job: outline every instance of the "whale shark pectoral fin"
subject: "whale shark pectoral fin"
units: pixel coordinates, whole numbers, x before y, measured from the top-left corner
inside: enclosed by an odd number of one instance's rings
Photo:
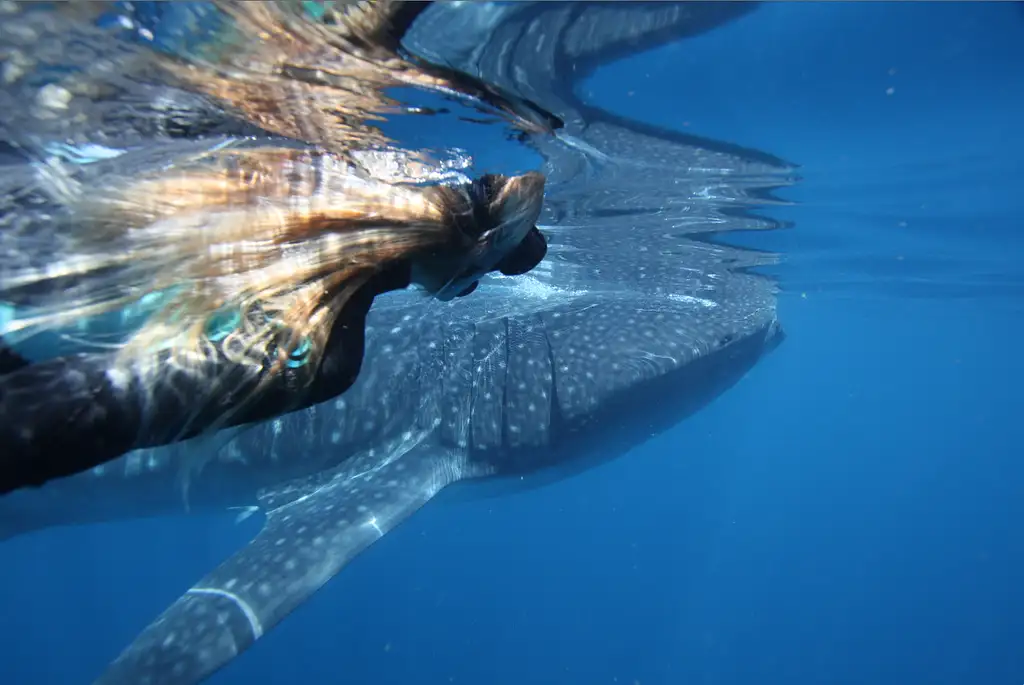
[[[265,494],[264,502],[268,511],[265,527],[249,544],[187,591],[135,639],[96,681],[96,685],[190,685],[198,683],[241,653],[327,582],[353,558],[436,495],[441,489],[466,475],[456,454],[423,447],[384,459],[369,460],[364,453],[346,464],[343,473]]]

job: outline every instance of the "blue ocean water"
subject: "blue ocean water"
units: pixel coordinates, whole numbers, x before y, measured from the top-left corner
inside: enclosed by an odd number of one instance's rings
[[[1023,426],[1018,418],[1024,241],[1020,235],[1024,172],[1024,14],[1017,3],[770,3],[719,29],[607,65],[580,86],[583,99],[635,120],[764,150],[800,165],[801,183],[778,193],[795,204],[764,210],[791,229],[729,236],[729,241],[782,253],[784,261],[770,270],[782,284],[780,313],[789,337],[737,386],[695,416],[612,463],[550,487],[506,497],[427,507],[369,549],[300,609],[212,680],[217,683],[673,683],[1002,684],[1024,679],[1023,540],[1015,531],[1024,516]],[[257,532],[257,521],[236,522],[230,513],[47,530],[3,542],[0,570],[0,683],[86,683],[182,590]],[[519,154],[486,131],[459,134],[491,165],[530,166],[496,153]]]

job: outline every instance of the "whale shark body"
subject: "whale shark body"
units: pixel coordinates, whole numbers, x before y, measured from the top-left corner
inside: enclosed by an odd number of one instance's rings
[[[473,295],[454,302],[427,301],[408,292],[379,297],[368,319],[365,365],[356,384],[340,398],[271,421],[168,447],[134,452],[88,472],[0,498],[0,535],[10,537],[50,526],[228,508],[259,509],[266,519],[258,536],[195,584],[139,634],[96,682],[103,685],[190,685],[200,682],[255,642],[375,541],[446,489],[487,482],[527,485],[554,480],[619,456],[709,403],[741,378],[785,337],[777,317],[776,284],[755,271],[776,257],[707,240],[707,234],[730,229],[763,230],[779,225],[746,210],[776,201],[765,190],[791,183],[793,166],[760,152],[627,123],[569,98],[552,107],[567,126],[556,135],[537,135],[524,140],[543,157],[549,192],[540,226],[551,244],[547,259],[526,277],[487,279]],[[540,45],[585,56],[592,67],[601,63],[601,40],[613,57],[693,32],[692,7],[639,2],[633,13],[601,2],[462,8],[486,35],[467,42],[487,49],[438,57],[466,73],[495,60],[512,60],[526,71],[492,63],[489,72],[519,79],[504,86],[542,98],[572,92],[566,84],[550,82],[563,55],[549,55]],[[511,20],[498,22],[486,12],[523,12],[515,36],[498,36]],[[426,12],[423,22],[434,33],[448,24],[464,39],[468,29]],[[461,42],[437,39],[435,44],[459,47]]]
[[[771,282],[750,274],[722,274],[700,297],[676,292],[658,296],[635,289],[564,290],[564,272],[574,268],[555,262],[525,283],[492,283],[457,305],[412,303],[408,297],[383,298],[368,327],[366,364],[358,383],[341,398],[240,431],[215,444],[189,444],[135,452],[92,471],[0,499],[0,520],[22,522],[23,528],[179,512],[187,502],[191,511],[255,506],[266,515],[262,530],[250,543],[194,585],[135,639],[97,683],[197,683],[239,654],[343,568],[355,556],[449,486],[464,481],[560,477],[620,455],[703,406],[736,382],[782,339]],[[182,488],[182,467],[206,448],[202,464]]]

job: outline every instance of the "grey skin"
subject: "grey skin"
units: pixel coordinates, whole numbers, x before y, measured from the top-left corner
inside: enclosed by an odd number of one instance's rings
[[[550,242],[548,258],[527,277],[487,279],[473,296],[449,303],[424,302],[411,292],[380,297],[370,315],[365,365],[357,383],[343,398],[263,424],[168,448],[135,452],[98,469],[0,499],[0,537],[22,534],[49,526],[240,507],[254,507],[266,515],[263,529],[253,540],[189,589],[129,645],[96,682],[103,685],[191,685],[202,681],[262,636],[366,548],[447,487],[483,492],[482,483],[521,487],[547,482],[611,460],[703,407],[739,380],[784,338],[776,315],[776,285],[752,269],[776,263],[775,255],[690,238],[724,230],[771,230],[779,225],[748,210],[777,202],[768,190],[794,182],[793,166],[764,153],[633,124],[569,98],[570,84],[548,78],[570,54],[550,55],[536,48],[543,44],[582,57],[589,70],[611,59],[707,28],[730,17],[694,21],[703,4],[667,8],[659,3],[609,6],[538,3],[498,25],[479,15],[486,53],[445,55],[446,64],[472,72],[470,63],[509,60],[486,75],[543,103],[567,124],[557,137],[542,134],[523,139],[544,157],[549,190],[541,225]],[[441,35],[435,45],[458,45]],[[442,20],[429,31],[444,31]]]

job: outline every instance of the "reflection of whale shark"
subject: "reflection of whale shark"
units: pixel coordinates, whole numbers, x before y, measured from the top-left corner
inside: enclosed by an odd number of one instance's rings
[[[94,471],[0,499],[0,530],[13,535],[53,525],[180,512],[184,496],[191,510],[255,506],[266,514],[265,526],[253,541],[193,586],[135,640],[98,681],[107,684],[195,684],[243,651],[344,567],[356,555],[444,489],[461,481],[536,482],[539,477],[557,477],[620,455],[709,402],[739,379],[783,338],[776,317],[774,283],[747,270],[772,261],[772,256],[690,238],[720,230],[773,228],[775,224],[746,210],[770,200],[760,189],[785,184],[791,167],[766,154],[628,124],[551,92],[524,92],[523,83],[539,84],[537,72],[558,73],[559,62],[520,62],[527,75],[502,87],[528,96],[568,122],[559,139],[533,135],[527,141],[545,156],[550,185],[545,229],[551,240],[550,258],[526,278],[492,280],[464,301],[426,305],[404,293],[382,297],[371,314],[365,364],[358,383],[343,398],[236,433],[223,440],[134,453]],[[501,19],[490,23],[489,54],[507,54],[572,34],[591,68],[618,55],[693,32],[694,16],[640,3],[632,14],[621,4],[615,12],[568,14],[558,21],[522,22],[514,31]],[[434,26],[433,45],[456,45],[461,28]],[[481,22],[493,6],[460,5]],[[613,26],[629,34],[628,42],[603,30]],[[192,466],[182,493],[182,462]]]

